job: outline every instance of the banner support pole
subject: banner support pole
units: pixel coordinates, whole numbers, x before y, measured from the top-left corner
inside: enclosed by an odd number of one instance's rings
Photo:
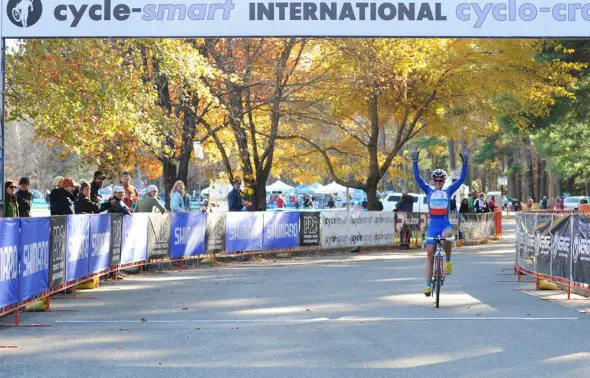
[[[5,94],[6,88],[5,83],[6,39],[1,37],[0,48],[1,48],[0,69],[0,109],[1,107],[0,114],[0,181],[3,185],[0,185],[0,205],[3,209],[5,194],[4,182],[5,180]]]

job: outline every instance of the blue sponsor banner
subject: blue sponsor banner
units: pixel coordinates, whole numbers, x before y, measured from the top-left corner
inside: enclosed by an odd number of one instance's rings
[[[72,215],[67,217],[67,224],[66,267],[66,283],[79,279],[88,275],[89,257],[89,236],[90,216],[86,215]]]
[[[199,255],[205,253],[206,214],[202,213],[173,213],[171,216],[170,239],[170,254],[171,258],[179,258]]]
[[[262,250],[263,242],[263,228],[264,224],[262,212],[228,212],[226,215],[226,252],[253,251]]]
[[[284,249],[298,247],[300,234],[299,229],[299,212],[280,212],[274,213],[266,212],[264,215],[263,250]]]
[[[50,228],[50,218],[20,218],[21,235],[19,249],[20,274],[19,281],[19,301],[23,301],[36,296],[48,290],[49,286]]]
[[[121,264],[133,263],[147,260],[147,235],[149,218],[148,217],[148,213],[137,213],[130,216],[123,216],[123,229],[121,253]]]
[[[18,302],[18,255],[19,233],[19,219],[0,219],[0,308],[13,304]]]
[[[110,214],[101,214],[90,217],[90,253],[88,274],[92,274],[106,270],[110,267],[110,254],[111,232],[111,218]]]

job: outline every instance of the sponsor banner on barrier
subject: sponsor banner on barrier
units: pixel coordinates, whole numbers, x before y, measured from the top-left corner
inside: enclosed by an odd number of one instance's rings
[[[319,212],[301,212],[299,216],[300,216],[300,246],[320,246],[320,223],[321,221]]]
[[[348,212],[344,211],[326,211],[321,213],[321,244],[322,248],[334,248],[347,247],[351,246],[350,237],[350,228]]]
[[[300,233],[299,226],[299,213],[295,212],[264,212],[263,245],[264,250],[282,249],[295,248],[299,246]]]
[[[3,235],[0,239],[0,308],[17,303],[19,299],[18,286],[18,260],[19,228],[19,219],[0,219],[0,235]]]
[[[161,259],[169,257],[170,230],[170,213],[163,214],[159,213],[149,213],[148,233],[147,256],[148,259]]]
[[[179,258],[200,255],[205,253],[205,242],[207,215],[203,213],[196,213],[172,213],[170,221],[170,256],[173,258]]]
[[[21,235],[19,253],[20,268],[19,285],[19,301],[23,301],[36,296],[48,290],[49,286],[50,228],[50,218],[20,218]]]
[[[67,220],[66,216],[55,216],[51,218],[50,224],[51,228],[50,241],[50,266],[49,281],[51,290],[65,284],[66,274],[66,249],[67,241],[66,237],[67,233]]]
[[[555,216],[553,220],[553,225],[551,229],[551,275],[567,279],[570,279],[570,273],[571,235],[570,223],[572,220],[570,216]],[[532,267],[529,269],[526,258],[528,252],[525,252],[525,267],[530,270],[535,271]]]
[[[396,220],[395,213],[383,212],[374,212],[373,215],[374,230],[373,239],[373,244],[376,246],[383,246],[392,244],[395,236],[395,232]]]
[[[226,214],[226,221],[225,250],[228,252],[255,251],[262,250],[263,242],[263,228],[264,224],[262,212],[231,212]]]
[[[123,214],[110,214],[111,220],[111,225],[110,260],[110,266],[113,267],[120,264],[121,258],[122,239],[123,225]]]
[[[374,245],[374,213],[368,212],[348,212],[348,221],[350,234],[349,237],[349,243],[353,246],[370,246]]]
[[[551,247],[553,219],[551,215],[537,219],[537,226],[535,230],[535,258],[536,270],[537,272],[549,275],[551,274]]]
[[[572,277],[573,281],[583,283],[590,283],[590,218],[586,216],[576,215],[572,216],[574,221],[573,226],[573,232],[574,236],[572,252]]]
[[[121,253],[121,264],[135,263],[147,260],[147,232],[149,219],[147,213],[139,213],[129,216],[123,216],[123,227]]]
[[[90,253],[88,274],[92,274],[103,271],[109,268],[111,256],[110,257],[111,239],[111,218],[109,214],[101,214],[90,217]]]
[[[72,215],[67,217],[67,239],[66,262],[66,283],[87,276],[89,267],[89,230],[90,220],[88,215]]]
[[[226,220],[226,213],[214,213],[208,213],[206,221],[206,249],[207,253],[221,252],[225,252],[225,240]],[[227,213],[228,215],[233,213]]]

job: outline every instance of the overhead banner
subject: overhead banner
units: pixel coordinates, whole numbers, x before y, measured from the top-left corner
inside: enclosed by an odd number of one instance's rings
[[[148,213],[138,213],[130,216],[123,216],[123,228],[121,252],[121,264],[134,263],[147,260],[147,245]]]
[[[170,258],[178,258],[194,256],[205,253],[205,242],[207,215],[203,213],[191,212],[193,213],[172,213],[170,220]]]
[[[111,218],[111,227],[110,262],[110,266],[113,267],[120,264],[121,258],[122,236],[123,218],[123,214],[109,214]]]
[[[51,226],[50,243],[50,269],[49,278],[50,288],[53,289],[57,288],[65,283],[66,273],[66,247],[67,241],[66,237],[67,225],[67,220],[66,216],[52,216],[50,222]]]
[[[111,227],[111,218],[109,214],[101,214],[90,217],[90,249],[89,268],[88,273],[92,274],[107,270],[110,266]]]
[[[206,221],[206,249],[207,253],[224,252],[225,248],[225,242],[226,212],[222,213],[208,213]]]
[[[320,212],[300,212],[300,246],[320,246]]]
[[[325,211],[321,213],[321,244],[322,248],[338,248],[352,246],[349,239],[350,233],[349,217],[346,211]]]
[[[573,243],[573,251],[572,256],[573,260],[572,265],[572,277],[573,281],[581,283],[590,283],[590,217],[578,215],[573,215],[573,232],[574,236]]]
[[[67,217],[67,240],[66,263],[66,283],[87,276],[89,267],[89,249],[90,217],[86,215],[72,215]]]
[[[256,251],[262,250],[263,244],[263,212],[231,212],[226,214],[226,223],[225,248],[227,252],[233,252]]]
[[[170,213],[160,214],[162,213],[149,213],[148,239],[147,250],[147,259],[160,259],[167,258],[169,255],[170,227]]]
[[[19,219],[0,219],[0,308],[2,308],[18,302],[19,298],[18,287],[18,258],[19,230]]]
[[[300,2],[229,0],[178,0],[174,1],[134,0],[91,0],[83,2],[65,2],[61,0],[2,0],[2,38],[50,37],[224,37],[273,36],[418,37],[590,37],[590,3],[578,2],[557,2],[550,0],[509,0],[494,2],[456,0],[395,2],[385,1],[324,1],[312,0]]]
[[[263,241],[263,250],[284,249],[295,248],[299,246],[300,231],[299,228],[299,212],[264,212],[264,218]]]
[[[20,218],[21,235],[19,253],[20,268],[19,287],[19,301],[23,301],[41,294],[49,289],[50,222],[50,218]]]

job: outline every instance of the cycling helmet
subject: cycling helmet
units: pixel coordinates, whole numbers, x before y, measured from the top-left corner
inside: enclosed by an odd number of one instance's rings
[[[446,180],[448,176],[446,172],[444,170],[440,169],[437,169],[432,172],[431,177],[433,180],[437,179],[441,179]]]

